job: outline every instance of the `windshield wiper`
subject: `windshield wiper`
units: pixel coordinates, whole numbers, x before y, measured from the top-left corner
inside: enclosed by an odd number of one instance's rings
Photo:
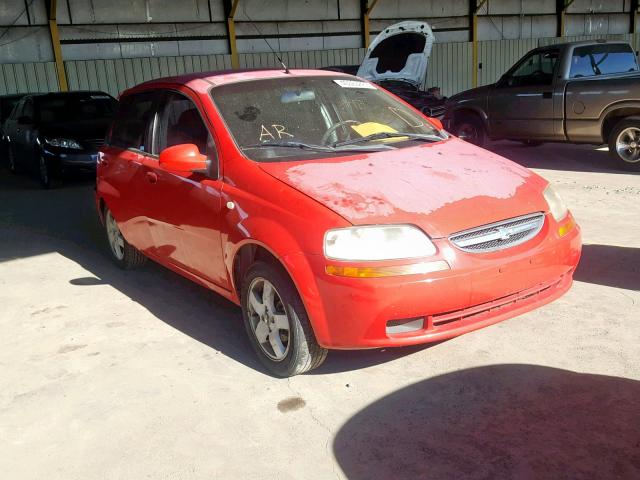
[[[332,147],[339,147],[372,141],[390,138],[407,137],[413,140],[420,140],[430,142],[437,142],[442,140],[446,137],[441,137],[436,135],[422,134],[403,132],[380,132],[372,134],[363,137],[344,141],[331,144]]]
[[[386,145],[361,146],[356,148],[339,148],[343,145],[325,145],[327,146],[313,144],[309,144],[301,142],[296,142],[289,141],[285,142],[266,142],[242,146],[241,149],[248,149],[269,147],[273,147],[296,148],[300,149],[327,152],[356,151],[376,151],[384,149],[392,148]]]

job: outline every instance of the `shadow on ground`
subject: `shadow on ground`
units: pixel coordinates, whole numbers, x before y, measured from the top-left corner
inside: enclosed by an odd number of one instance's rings
[[[200,342],[251,368],[266,373],[254,354],[247,340],[239,308],[218,295],[152,262],[137,270],[126,272],[116,267],[109,258],[109,252],[102,225],[98,221],[94,203],[93,180],[69,180],[62,188],[48,191],[42,190],[36,181],[23,176],[13,177],[5,170],[0,170],[0,262],[56,252],[77,263],[92,274],[70,279],[69,283],[79,288],[90,288],[94,286],[108,284],[144,307],[160,320]],[[332,352],[323,366],[314,374],[328,374],[359,369],[390,361],[416,352],[426,347],[340,352]]]
[[[556,143],[547,143],[537,146],[526,146],[518,142],[504,141],[496,141],[487,143],[485,148],[528,168],[582,172],[593,172],[615,174],[625,174],[629,175],[640,174],[640,172],[634,173],[620,169],[607,151],[599,150],[600,147],[593,145],[579,145]]]
[[[578,281],[625,289],[640,291],[640,248],[593,244],[584,244],[580,262],[573,278]]]
[[[398,479],[491,479],[498,478],[521,479],[553,478],[560,479],[640,478],[640,382],[622,378],[581,373],[533,365],[497,365],[463,370],[432,378],[404,388],[373,403],[347,421],[336,435],[333,446],[335,457],[349,480]]]

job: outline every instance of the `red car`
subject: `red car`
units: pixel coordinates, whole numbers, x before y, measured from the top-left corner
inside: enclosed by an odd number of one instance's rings
[[[547,181],[525,168],[445,133],[438,121],[427,118],[398,98],[362,79],[334,72],[303,70],[262,70],[194,74],[144,83],[123,93],[98,165],[96,201],[116,263],[129,269],[149,258],[241,305],[250,342],[265,366],[276,376],[292,376],[320,366],[329,349],[355,349],[411,345],[447,339],[512,317],[554,300],[569,290],[581,250],[580,231],[571,214]]]

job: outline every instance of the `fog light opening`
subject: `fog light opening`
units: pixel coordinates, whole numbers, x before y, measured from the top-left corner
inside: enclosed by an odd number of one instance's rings
[[[421,330],[424,328],[425,320],[424,316],[423,317],[415,318],[395,320],[391,320],[387,322],[386,327],[386,333],[391,335],[396,334],[400,334],[413,332]]]

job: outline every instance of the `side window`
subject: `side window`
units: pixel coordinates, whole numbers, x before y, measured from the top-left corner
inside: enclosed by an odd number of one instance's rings
[[[131,148],[137,149],[146,152],[150,152],[149,146],[145,144],[146,140],[149,123],[153,118],[153,111],[155,95],[153,91],[125,96],[119,103],[117,110],[112,126],[108,144],[126,149]]]
[[[633,72],[638,70],[635,54],[633,50],[627,45],[623,44],[606,44],[602,45],[591,45],[575,48],[572,57],[570,73],[570,78],[577,78],[609,74]]]
[[[509,85],[514,86],[526,86],[551,85],[553,81],[553,76],[556,66],[558,58],[558,51],[544,51],[534,53],[525,59],[513,72],[509,81]]]
[[[201,154],[205,155],[212,161],[212,176],[217,176],[217,158],[214,141],[195,104],[187,97],[176,92],[167,92],[162,103],[156,135],[154,153],[158,154],[163,150],[174,145],[187,144],[196,144]]]

